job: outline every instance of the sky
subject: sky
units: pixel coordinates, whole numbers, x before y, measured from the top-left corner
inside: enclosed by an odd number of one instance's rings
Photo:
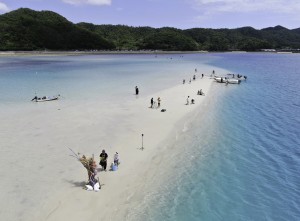
[[[249,26],[259,29],[280,25],[290,29],[300,28],[300,0],[0,0],[0,15],[19,8],[29,8],[40,11],[45,10],[53,11],[63,16],[70,21],[74,23],[85,22],[97,24],[111,24],[116,25],[118,24],[139,27],[137,26],[148,26],[156,28],[165,27],[173,27],[181,29],[198,28],[235,28]]]

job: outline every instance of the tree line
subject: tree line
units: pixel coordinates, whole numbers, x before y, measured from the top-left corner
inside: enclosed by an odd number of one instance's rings
[[[245,27],[233,29],[218,29],[196,28],[183,30],[170,27],[157,28],[147,27],[134,27],[123,25],[97,25],[89,23],[83,23],[74,24],[62,16],[54,12],[48,11],[36,11],[26,8],[22,8],[2,15],[0,15],[0,50],[4,51],[11,50],[75,50],[152,50],[175,51],[197,51],[201,50],[212,51],[231,51],[235,50],[252,51],[259,51],[262,49],[300,49],[300,28],[291,30],[281,26],[271,27],[259,30],[249,27]]]

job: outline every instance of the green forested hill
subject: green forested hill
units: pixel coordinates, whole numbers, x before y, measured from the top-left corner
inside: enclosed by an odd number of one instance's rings
[[[183,30],[169,27],[160,28],[142,27],[133,27],[122,25],[96,25],[88,23],[83,23],[74,24],[58,14],[50,11],[35,11],[30,9],[23,8],[1,15],[0,16],[0,50],[41,50],[45,49],[52,50],[152,50],[179,51],[194,51],[198,50],[219,51],[237,50],[256,51],[267,48],[282,49],[296,49],[300,48],[300,28],[291,30],[280,26],[273,27],[257,30],[251,27],[245,27],[234,29],[218,29],[196,28]]]
[[[28,9],[22,8],[0,16],[0,50],[25,50],[48,49],[59,50],[82,49],[110,49],[115,48],[114,44],[98,35],[73,24],[63,17],[51,11],[43,11],[39,12]]]
[[[132,27],[121,25],[95,25],[88,23],[79,23],[78,26],[87,29],[104,37],[113,41],[116,46],[116,49],[121,50],[138,50],[142,49],[149,50],[166,50],[191,51],[198,50],[198,44],[194,39],[189,36],[185,35],[183,31],[179,29],[171,28],[159,28],[157,29],[149,27]]]

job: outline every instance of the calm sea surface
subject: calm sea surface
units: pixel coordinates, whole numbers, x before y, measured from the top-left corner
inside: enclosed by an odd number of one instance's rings
[[[121,99],[132,97],[135,85],[139,86],[142,95],[146,95],[182,82],[182,78],[187,78],[192,77],[197,64],[202,64],[210,59],[209,57],[204,57],[199,61],[190,59],[185,55],[111,55],[86,55],[84,56],[34,56],[0,57],[0,98],[0,105],[25,104],[36,94],[39,96],[50,96],[60,94],[67,99],[64,101],[85,101],[91,99]]]
[[[184,79],[191,77],[197,65],[209,64],[229,71],[249,76],[247,81],[237,85],[214,84],[210,96],[214,98],[205,104],[206,111],[200,110],[188,127],[169,148],[173,149],[162,168],[145,187],[145,193],[136,207],[129,211],[127,220],[149,220],[158,221],[163,220],[182,221],[205,220],[209,221],[220,220],[254,220],[279,220],[295,221],[300,220],[300,96],[299,88],[300,82],[300,54],[227,53],[219,54],[164,55],[120,55],[36,57],[0,57],[0,106],[2,113],[8,108],[20,108],[34,105],[28,101],[36,94],[40,96],[61,94],[63,98],[60,102],[81,102],[91,99],[121,101],[131,97],[137,84],[144,96],[159,90],[176,85]]]

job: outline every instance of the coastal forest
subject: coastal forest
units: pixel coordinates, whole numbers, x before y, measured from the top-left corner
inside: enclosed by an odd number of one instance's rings
[[[259,30],[249,27],[244,27],[233,29],[220,29],[198,28],[187,29],[183,30],[170,27],[157,28],[147,27],[134,27],[123,25],[98,25],[84,22],[76,24],[72,23],[62,16],[52,11],[36,11],[26,8],[22,8],[5,14],[0,15],[0,51],[23,51],[46,50],[151,50],[174,51],[198,51],[202,50],[207,51],[259,51],[263,49],[290,50],[300,48],[300,28],[294,29],[290,29],[280,26],[270,27]]]

